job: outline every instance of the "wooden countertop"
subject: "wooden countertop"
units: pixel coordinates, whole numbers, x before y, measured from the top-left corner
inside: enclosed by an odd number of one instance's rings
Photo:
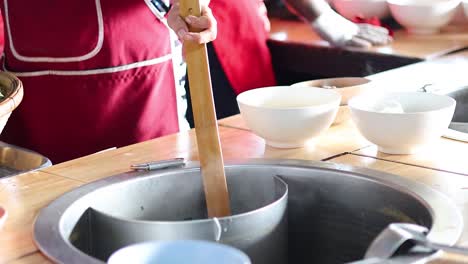
[[[169,136],[133,145],[88,156],[75,160],[56,165],[46,169],[0,180],[0,201],[10,213],[0,234],[0,263],[48,263],[47,259],[41,255],[33,241],[32,230],[35,217],[41,208],[64,193],[83,184],[129,170],[129,166],[134,163],[177,157],[184,157],[190,160],[197,160],[196,142],[193,131]],[[361,152],[372,148],[368,142],[361,137],[350,121],[330,128],[326,133],[318,138],[315,147],[283,150],[265,146],[263,140],[248,130],[244,125],[239,115],[220,121],[220,134],[225,160],[243,158],[292,158],[312,160],[321,160],[370,168],[397,174],[410,179],[424,183],[450,196],[461,209],[465,219],[468,219],[468,213],[465,208],[468,198],[468,177],[459,173],[450,173],[451,167],[447,166],[447,171],[431,168],[432,160],[419,155],[407,156],[394,156],[400,159],[419,159],[422,165],[411,165],[404,162],[395,162],[389,159],[384,159],[380,156],[372,157],[372,151],[365,157]],[[454,146],[468,150],[468,144],[459,142],[451,142],[450,146]],[[458,243],[468,245],[468,228]],[[450,156],[450,148],[445,155]],[[442,138],[439,143],[446,142]],[[459,165],[455,164],[456,171]]]
[[[326,161],[370,168],[400,175],[406,178],[421,182],[441,191],[452,198],[459,207],[465,219],[465,224],[468,224],[468,212],[465,205],[468,201],[468,168],[465,161],[468,151],[468,143],[454,141],[442,138],[436,143],[431,151],[414,155],[384,155],[376,151],[375,147],[363,138],[350,121],[332,127],[325,133],[316,139],[314,145],[296,149],[277,149],[265,146],[264,141],[249,130],[245,125],[239,115],[219,121],[223,154],[226,160],[242,158],[289,158]],[[49,168],[9,178],[0,179],[0,203],[10,213],[0,233],[0,263],[50,263],[39,251],[32,238],[33,222],[39,210],[64,193],[86,183],[128,171],[131,164],[178,157],[183,157],[189,160],[198,160],[195,136],[193,130],[129,146],[95,154],[53,166]],[[435,81],[427,76],[427,69],[438,70],[439,75],[431,75],[440,83],[454,78],[455,67],[468,64],[468,53],[458,53],[453,55],[371,76],[381,89],[404,89],[416,89],[420,83]],[[466,228],[458,244],[468,246],[468,228]],[[456,77],[463,81],[464,71],[460,68]],[[411,84],[405,85],[404,78]],[[440,71],[445,68],[446,74]],[[418,81],[411,82],[412,78]]]
[[[381,73],[385,73],[390,70],[423,61],[427,61],[460,51],[468,47],[468,26],[451,26],[444,29],[440,34],[428,35],[412,35],[401,29],[395,31],[395,41],[389,45],[369,48],[339,48],[330,46],[317,35],[309,25],[300,21],[275,19],[271,19],[272,27],[270,38],[268,42],[270,49],[278,83],[282,85],[289,85],[297,81],[321,78],[354,76],[359,77]],[[411,80],[399,78],[403,81]],[[429,77],[434,77],[428,74]]]
[[[424,59],[431,59],[437,57],[468,47],[468,25],[466,26],[451,26],[444,28],[440,34],[428,35],[412,35],[401,29],[395,30],[394,41],[392,44],[384,46],[371,48],[366,51],[374,53],[394,55]],[[321,39],[312,29],[309,25],[300,21],[277,19],[271,19],[271,39],[282,41],[308,44],[328,48],[329,44]]]

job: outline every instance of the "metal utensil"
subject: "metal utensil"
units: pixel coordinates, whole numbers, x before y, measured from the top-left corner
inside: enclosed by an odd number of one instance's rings
[[[398,250],[406,243],[414,240],[414,242],[426,240],[428,239],[424,236],[428,233],[428,229],[425,227],[417,225],[404,223],[395,223],[391,224],[378,235],[374,240],[368,249],[365,255],[365,259],[370,259],[374,258],[387,259],[393,257]]]
[[[185,165],[185,161],[184,158],[175,158],[173,159],[156,161],[152,162],[136,164],[131,165],[132,170],[145,170],[149,171],[154,170],[169,168],[177,167]]]
[[[468,249],[440,244],[429,240],[426,236],[429,231],[426,227],[413,224],[401,223],[395,223],[389,225],[386,229],[379,234],[369,247],[365,255],[365,259],[374,261],[379,260],[384,261],[396,256],[398,252],[401,254],[406,254],[417,246],[419,252],[425,252],[434,253],[437,251],[443,251],[449,254],[440,254],[429,256],[425,255],[425,264],[428,261],[435,261],[433,263],[468,263]],[[376,263],[385,263],[383,262],[373,262]],[[399,262],[391,262],[394,263],[401,263]]]

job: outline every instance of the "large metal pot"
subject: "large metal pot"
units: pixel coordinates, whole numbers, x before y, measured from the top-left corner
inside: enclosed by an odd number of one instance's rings
[[[286,212],[288,191],[286,183],[274,175],[254,174],[248,177],[237,177],[230,173],[227,177],[232,215],[227,217],[207,219],[207,211],[199,169],[162,172],[148,177],[128,179],[129,174],[120,176],[117,182],[102,181],[85,187],[66,195],[52,205],[52,210],[62,202],[73,202],[77,194],[87,193],[72,204],[64,213],[64,219],[73,219],[73,222],[62,222],[64,239],[85,254],[75,254],[66,257],[56,252],[50,253],[56,261],[67,263],[82,263],[106,261],[112,253],[123,247],[144,241],[186,239],[215,241],[233,246],[245,252],[254,263],[276,264],[285,263],[287,259],[287,223]],[[36,239],[47,244],[49,233],[36,228]],[[49,219],[40,217],[37,225],[47,224]],[[122,181],[126,177],[129,181]]]
[[[115,176],[86,185],[64,195],[41,211],[35,224],[34,235],[40,250],[55,261],[65,263],[103,263],[112,251],[127,244],[157,239],[195,238],[220,241],[245,250],[254,263],[343,263],[362,259],[367,248],[378,234],[391,223],[402,222],[417,224],[428,227],[431,240],[447,244],[456,242],[463,228],[461,214],[453,203],[442,194],[424,185],[390,174],[338,164],[297,160],[251,160],[225,164],[232,199],[235,216],[219,220],[223,233],[218,237],[219,227],[214,220],[206,218],[198,164],[188,164],[184,167],[150,172],[134,172]],[[286,228],[285,223],[286,190],[282,181],[287,183],[287,239],[284,241]],[[287,260],[283,257],[287,249]]]

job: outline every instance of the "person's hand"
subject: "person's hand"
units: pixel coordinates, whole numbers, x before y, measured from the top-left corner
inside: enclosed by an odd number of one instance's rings
[[[389,35],[389,31],[385,28],[367,24],[356,24],[346,19],[331,9],[320,15],[312,24],[313,27],[323,39],[336,46],[370,47],[374,45],[383,45],[388,44],[392,41],[392,37]]]
[[[354,35],[352,39],[345,43],[345,45],[357,46],[366,47],[370,45],[374,46],[375,45],[385,45],[390,43],[394,39],[390,36],[390,32],[386,28],[369,24],[357,24],[358,28],[359,28],[358,33]]]
[[[211,10],[208,5],[210,1],[206,0],[200,1],[201,9],[201,16],[199,17],[194,16],[190,15],[183,19],[179,14],[180,6],[179,1],[174,1],[171,10],[169,11],[167,21],[169,26],[178,36],[179,40],[184,41],[193,41],[200,44],[207,43],[216,39],[217,33],[217,23],[215,18],[213,15]],[[196,32],[189,32],[188,26],[192,27]]]

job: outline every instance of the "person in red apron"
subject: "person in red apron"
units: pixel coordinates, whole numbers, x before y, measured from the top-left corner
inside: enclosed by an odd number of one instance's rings
[[[86,155],[113,147],[120,147],[177,132],[179,129],[169,29],[160,15],[157,19],[149,0],[108,0],[52,1],[14,0],[4,0],[0,5],[3,12],[5,32],[5,51],[3,68],[19,77],[24,84],[25,94],[23,101],[10,118],[1,136],[3,141],[37,151],[57,163]]]
[[[269,24],[263,0],[214,0],[209,3],[217,22],[211,22],[206,24],[217,24],[217,34],[207,34],[199,41],[204,43],[211,42],[207,45],[217,118],[227,117],[239,113],[236,97],[241,92],[256,88],[276,85],[271,56],[267,44],[267,40],[269,36]],[[372,45],[387,44],[390,40],[387,29],[366,25],[357,25],[345,19],[330,8],[328,4],[322,0],[305,1],[301,0],[285,0],[289,8],[310,24],[324,39],[337,46],[351,45],[365,47]],[[187,36],[186,24],[191,21],[182,21],[178,15],[177,5],[174,5],[168,16],[169,26],[176,32],[181,40],[190,40]],[[189,85],[187,81],[186,87],[188,98],[188,104],[187,119],[193,128],[193,116],[191,109]]]

